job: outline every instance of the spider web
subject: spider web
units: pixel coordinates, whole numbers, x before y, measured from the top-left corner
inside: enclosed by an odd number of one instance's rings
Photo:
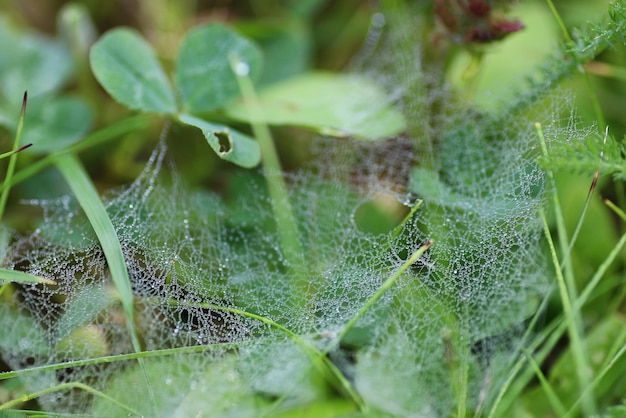
[[[532,123],[519,115],[481,115],[453,97],[422,62],[417,39],[411,52],[393,50],[406,45],[407,27],[400,23],[365,56],[355,62],[353,70],[375,78],[391,92],[392,100],[411,118],[409,134],[376,143],[319,138],[311,165],[285,175],[306,263],[300,267],[287,266],[262,171],[240,174],[237,193],[227,198],[203,190],[187,190],[183,181],[162,167],[166,152],[161,143],[142,174],[130,187],[107,194],[103,199],[120,240],[134,291],[138,332],[147,353],[145,377],[134,359],[118,359],[21,375],[20,379],[30,392],[77,381],[108,395],[118,403],[76,387],[47,393],[37,400],[48,411],[114,416],[136,412],[143,415],[190,416],[210,412],[216,416],[252,416],[294,408],[342,395],[383,416],[447,416],[459,400],[460,371],[466,370],[468,408],[478,408],[486,392],[498,390],[502,369],[516,349],[524,324],[550,286],[542,252],[539,210],[545,202],[544,174],[537,164],[537,142]],[[0,310],[2,359],[15,370],[133,352],[121,308],[100,247],[88,223],[71,197],[36,203],[45,209],[45,220],[32,235],[17,238],[5,255],[3,265],[55,280],[56,285],[16,285],[4,294]],[[356,219],[359,210],[383,196],[405,206],[411,217],[390,233],[368,233]],[[435,244],[366,311],[361,309],[418,248],[432,238]],[[358,395],[352,395],[313,352],[325,355]],[[360,317],[339,343],[336,338],[356,315]],[[553,139],[564,133],[556,124],[545,132]],[[570,125],[568,136],[579,135]]]

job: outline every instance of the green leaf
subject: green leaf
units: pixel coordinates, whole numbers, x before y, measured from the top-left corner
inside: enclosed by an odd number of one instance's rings
[[[6,99],[21,98],[26,89],[31,97],[57,90],[69,79],[73,72],[72,60],[67,47],[61,42],[32,33],[19,34],[11,29],[5,19],[0,19],[0,92]]]
[[[296,125],[308,127],[326,135],[341,137],[354,136],[361,139],[374,140],[383,139],[397,134],[405,129],[405,120],[401,113],[390,105],[390,100],[379,86],[364,78],[353,75],[335,74],[324,72],[311,72],[268,87],[259,92],[259,100],[263,115],[261,120],[251,120],[245,103],[241,101],[231,103],[226,109],[227,114],[233,118],[242,121],[280,125]]]
[[[249,65],[249,74],[253,79],[259,76],[262,59],[262,55],[259,49],[249,40],[241,36],[233,30],[220,25],[208,25],[190,31],[184,40],[178,55],[176,63],[175,79],[183,100],[186,111],[195,112],[201,112],[213,110],[221,107],[229,101],[239,96],[239,87],[230,65],[230,57],[235,56]]]
[[[304,21],[287,17],[279,19],[250,21],[238,24],[237,28],[242,34],[251,38],[258,44],[262,51],[264,59],[263,72],[255,84],[260,87],[278,82],[305,72],[310,66],[313,53],[313,41],[311,31]]]
[[[156,409],[161,416],[178,417],[210,416],[221,417],[256,417],[267,407],[267,401],[251,392],[248,384],[237,371],[237,365],[233,358],[227,357],[210,364],[200,356],[177,356],[150,359],[146,359],[146,371],[157,401]],[[130,406],[146,416],[154,416],[143,374],[139,367],[131,367],[118,374],[108,382],[106,392],[110,396],[122,404]],[[91,412],[92,416],[127,416],[127,411],[103,398],[95,398]]]
[[[107,92],[116,100],[132,109],[150,112],[171,114],[177,112],[177,106],[172,88],[150,45],[135,31],[126,28],[118,28],[110,31],[91,47],[90,62],[95,76]]]
[[[89,131],[93,119],[91,110],[85,102],[78,98],[64,97],[36,97],[30,101],[23,133],[24,142],[34,144],[30,151],[39,154],[48,153],[61,150],[79,140]]]
[[[252,138],[227,126],[211,123],[193,116],[183,114],[178,117],[181,123],[199,128],[207,140],[209,144],[220,158],[246,168],[250,168],[259,164],[261,157],[260,149],[258,143]]]

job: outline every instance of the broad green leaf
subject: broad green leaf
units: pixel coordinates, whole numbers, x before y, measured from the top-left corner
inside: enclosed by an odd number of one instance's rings
[[[38,97],[30,100],[23,132],[23,143],[33,143],[33,147],[28,151],[39,154],[48,153],[61,150],[79,140],[89,131],[92,121],[92,112],[88,105],[79,98],[63,97],[49,97]]]
[[[306,24],[300,20],[286,17],[279,20],[274,19],[270,21],[264,20],[258,20],[246,22],[237,26],[243,35],[249,36],[256,41],[262,51],[264,59],[263,72],[255,85],[263,86],[278,82],[305,72],[310,66],[313,53],[313,41],[311,32]]]
[[[209,144],[220,158],[246,168],[250,168],[259,164],[261,157],[260,149],[258,144],[254,139],[227,126],[211,123],[193,116],[183,114],[178,117],[181,123],[199,128],[207,140]]]
[[[189,112],[201,112],[213,110],[221,107],[229,101],[239,96],[239,87],[230,63],[231,58],[235,56],[249,65],[249,74],[253,79],[259,76],[262,59],[262,55],[259,49],[249,40],[241,36],[233,30],[220,25],[213,24],[201,27],[189,32],[184,40],[179,52],[176,63],[175,79],[183,101],[185,110]]]
[[[156,409],[161,416],[174,417],[212,416],[219,417],[257,417],[266,405],[266,401],[252,394],[249,388],[249,383],[242,379],[232,358],[224,358],[211,364],[199,356],[177,356],[150,359],[146,359],[145,369],[157,402]],[[147,416],[153,416],[149,393],[141,369],[137,367],[131,367],[116,375],[107,385],[106,393],[122,404],[127,405]],[[95,416],[126,416],[127,412],[105,398],[95,398],[91,412]]]
[[[71,301],[68,302],[68,306],[58,320],[55,327],[55,339],[57,343],[61,343],[62,341],[85,325],[91,322],[106,309],[117,301],[113,292],[106,287],[99,284],[91,284],[79,290],[77,294],[71,296]],[[86,326],[81,333],[90,334],[89,332],[85,332]]]
[[[0,350],[5,360],[18,358],[27,359],[29,358],[39,362],[43,359],[51,358],[54,354],[50,350],[46,333],[42,328],[39,322],[25,312],[13,309],[12,304],[4,302],[0,306],[0,328],[1,332],[0,345]],[[40,373],[20,376],[20,379],[29,391],[41,390],[56,385],[57,381],[54,371],[48,371]]]
[[[246,104],[242,101],[231,103],[226,109],[227,114],[235,119],[250,122],[258,122],[279,125],[296,125],[308,127],[326,135],[341,137],[353,136],[361,139],[374,140],[383,139],[400,133],[405,127],[405,120],[401,113],[390,105],[390,100],[380,87],[365,78],[351,75],[322,72],[311,72],[268,87],[259,92],[260,107],[262,111],[262,120],[251,120]]]
[[[173,91],[164,71],[151,47],[136,31],[126,28],[118,28],[110,31],[101,38],[91,49],[90,58],[91,67],[97,79],[104,88],[114,99],[130,108],[142,111],[171,114],[177,112],[177,106]]]
[[[0,94],[5,98],[11,100],[15,98],[21,99],[27,89],[31,97],[57,90],[67,81],[72,74],[73,69],[71,56],[66,45],[58,41],[32,33],[19,34],[11,29],[5,19],[0,19]]]

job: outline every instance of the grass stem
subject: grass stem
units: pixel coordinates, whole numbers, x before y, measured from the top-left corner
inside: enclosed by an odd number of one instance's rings
[[[562,254],[561,255],[563,266],[562,270],[550,232],[545,214],[541,213],[544,226],[544,232],[547,239],[555,270],[566,322],[568,326],[568,331],[572,352],[576,365],[579,387],[582,392],[591,377],[591,370],[586,353],[584,342],[580,308],[572,306],[573,301],[577,300],[576,282],[574,276],[569,242],[563,214],[555,184],[554,174],[550,169],[546,170],[552,197],[552,203],[556,220],[556,227]],[[549,155],[545,139],[540,122],[535,125],[543,157],[549,162]],[[596,410],[595,402],[592,396],[587,395],[583,402],[583,408],[586,416],[591,416],[595,414]]]
[[[261,157],[270,198],[279,233],[281,249],[285,257],[285,263],[295,284],[292,303],[294,307],[300,307],[305,308],[307,304],[305,298],[307,286],[305,271],[305,261],[296,223],[291,204],[286,183],[284,179],[277,152],[268,125],[262,122],[262,110],[252,82],[248,74],[249,66],[234,55],[230,57],[232,70],[236,76],[244,100],[248,107],[250,123],[261,150]]]
[[[20,145],[24,124],[27,101],[27,92],[24,93],[21,112],[13,145],[12,153],[9,158],[9,162],[4,182],[2,191],[0,194],[0,219],[2,218],[6,205],[10,188],[11,180],[16,164],[18,153],[21,148]]]

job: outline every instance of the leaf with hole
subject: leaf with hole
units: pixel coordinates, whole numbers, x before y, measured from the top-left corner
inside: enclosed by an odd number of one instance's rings
[[[173,90],[152,48],[136,31],[126,28],[118,28],[110,31],[94,44],[90,53],[90,63],[95,76],[107,92],[116,100],[132,109],[150,112],[171,114],[177,112],[177,107]]]
[[[261,157],[260,149],[258,144],[254,139],[227,126],[208,122],[204,120],[190,115],[183,114],[179,116],[179,121],[187,125],[193,126],[201,130],[209,144],[220,158],[246,168],[250,168],[259,164]]]

